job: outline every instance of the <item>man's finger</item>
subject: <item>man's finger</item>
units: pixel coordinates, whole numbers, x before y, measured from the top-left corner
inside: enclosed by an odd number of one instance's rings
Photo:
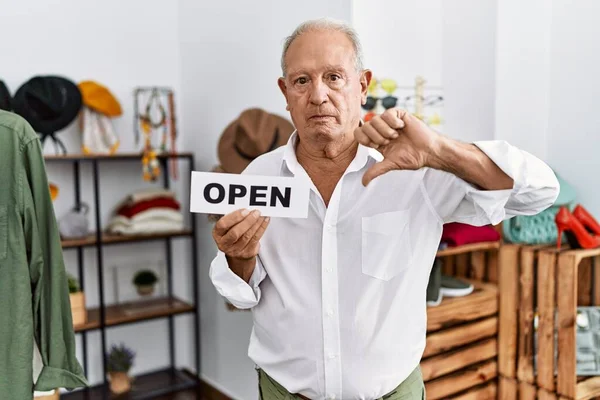
[[[367,186],[372,180],[381,175],[394,169],[394,164],[384,159],[384,160],[375,164],[368,169],[363,176],[362,182],[364,186]]]
[[[381,117],[377,116],[370,121],[374,128],[384,137],[390,140],[396,139],[399,135],[397,131],[389,126]]]
[[[357,127],[354,132],[355,138],[359,143],[365,146],[369,146],[371,142],[369,138],[364,132],[361,127]]]
[[[367,123],[362,126],[362,129],[364,132],[369,138],[371,143],[373,143],[377,145],[385,145],[389,143],[389,141],[376,130],[370,123]],[[374,147],[376,146],[371,146]]]
[[[265,217],[260,225],[254,234],[249,243],[248,246],[250,246],[259,242],[266,230],[268,226],[270,221],[270,217]]]
[[[406,113],[401,110],[392,110],[389,112],[385,112],[380,116],[386,124],[395,130],[403,129],[405,127],[405,123],[402,117],[405,116]]]
[[[238,241],[239,242],[241,242],[242,248],[246,247],[248,243],[250,243],[253,239],[263,223],[266,218],[267,217],[259,217],[249,230],[246,231]]]
[[[222,237],[222,241],[223,245],[228,246],[232,245],[239,240],[246,231],[248,231],[260,216],[260,212],[258,210],[254,210],[249,214],[240,222],[231,228]]]
[[[222,236],[228,232],[233,226],[241,222],[250,212],[250,210],[245,209],[241,209],[225,215],[218,220],[214,227],[214,230],[217,236]]]
[[[229,248],[229,252],[233,254],[242,253],[243,251],[251,241],[263,222],[265,217],[259,217],[249,229],[244,232],[236,242],[230,244]]]

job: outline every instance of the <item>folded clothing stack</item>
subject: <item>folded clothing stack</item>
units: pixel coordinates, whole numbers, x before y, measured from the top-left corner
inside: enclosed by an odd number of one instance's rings
[[[172,191],[161,189],[153,189],[134,193],[126,197],[117,207],[116,211],[107,228],[108,232],[116,234],[131,235],[161,233],[177,231],[181,231],[184,227],[184,223],[180,205]]]
[[[492,241],[500,241],[500,234],[491,225],[479,226],[473,226],[461,223],[448,223],[443,226],[443,231],[440,244],[440,248],[450,247],[454,247],[469,244]]]

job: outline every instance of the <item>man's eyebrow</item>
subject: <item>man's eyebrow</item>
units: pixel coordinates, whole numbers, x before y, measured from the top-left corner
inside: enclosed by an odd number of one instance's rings
[[[327,64],[321,69],[324,71],[329,71],[333,70],[338,71],[345,71],[346,69],[343,65],[337,64]],[[305,68],[301,68],[289,71],[288,71],[287,75],[290,76],[298,75],[303,74],[308,74],[312,73],[307,69]]]

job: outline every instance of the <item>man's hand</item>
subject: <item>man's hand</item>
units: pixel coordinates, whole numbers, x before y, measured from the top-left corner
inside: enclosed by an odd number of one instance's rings
[[[229,257],[239,259],[250,259],[254,257],[258,254],[260,246],[259,241],[263,235],[268,225],[269,221],[269,217],[260,217],[260,212],[257,210],[251,211],[244,209],[235,211],[220,218],[213,228],[213,237],[219,249]]]
[[[367,185],[373,179],[389,171],[399,169],[416,170],[428,165],[429,157],[436,152],[441,136],[430,128],[422,121],[406,111],[401,109],[388,109],[383,114],[376,116],[355,130],[354,134],[358,142],[366,146],[372,147],[380,151],[384,157],[382,161],[372,166],[363,176],[363,185]]]
[[[213,228],[213,237],[219,249],[226,255],[230,269],[248,283],[254,269],[255,265],[255,258],[258,254],[260,247],[260,241],[269,223],[269,217],[261,217],[259,210],[251,211],[243,209],[235,211],[220,218]]]

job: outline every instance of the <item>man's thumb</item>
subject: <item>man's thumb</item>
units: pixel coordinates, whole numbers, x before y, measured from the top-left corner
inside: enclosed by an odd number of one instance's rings
[[[394,164],[385,159],[375,164],[368,169],[363,176],[362,182],[364,186],[367,186],[371,181],[377,177],[386,173],[394,169]]]

